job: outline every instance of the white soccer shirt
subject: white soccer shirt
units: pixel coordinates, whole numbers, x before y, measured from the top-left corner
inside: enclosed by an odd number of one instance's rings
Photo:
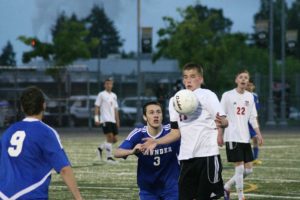
[[[118,106],[117,97],[115,93],[111,92],[110,93],[104,90],[105,91],[100,92],[97,97],[94,105],[100,107],[100,121],[103,122],[111,122],[116,123],[115,114],[115,109],[118,109]]]
[[[199,102],[198,108],[193,114],[189,115],[181,115],[177,113],[173,106],[173,101],[174,97],[171,98],[169,104],[170,121],[172,122],[177,121],[180,131],[181,135],[181,139],[180,152],[178,158],[180,160],[186,160],[191,158],[200,157],[204,157],[211,156],[219,154],[219,150],[217,142],[217,137],[218,133],[216,127],[215,121],[214,120],[218,111],[220,115],[225,115],[221,105],[215,93],[209,90],[200,88],[193,91],[196,95]]]
[[[248,125],[248,121],[250,122],[253,128],[257,128],[258,126],[256,119],[257,115],[257,111],[256,110],[253,96],[250,92],[246,91],[242,94],[239,93],[234,89],[224,93],[222,96],[221,103],[226,114],[229,124],[225,131],[224,137],[224,141],[227,142],[232,141],[230,142],[250,143],[250,137]]]

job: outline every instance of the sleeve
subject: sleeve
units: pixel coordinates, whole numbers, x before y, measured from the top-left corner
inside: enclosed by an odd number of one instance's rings
[[[179,118],[179,114],[177,112],[174,108],[173,103],[173,98],[175,97],[172,97],[169,102],[169,112],[170,122],[177,122]]]
[[[101,101],[101,93],[99,93],[97,97],[95,102],[95,106],[101,107],[100,106],[102,102]]]
[[[65,152],[61,143],[59,136],[56,132],[52,130],[47,130],[49,131],[46,131],[43,137],[42,147],[44,154],[45,157],[49,164],[54,168],[57,173],[59,173],[63,167],[71,165]]]
[[[140,137],[141,133],[140,130],[142,129],[138,128],[135,128],[127,137],[120,145],[119,148],[126,149],[133,149],[136,145],[137,144],[142,142],[142,138]]]
[[[117,97],[117,95],[115,95],[115,108],[118,109],[119,107]]]
[[[258,127],[257,116],[257,112],[254,100],[250,105],[251,105],[250,110],[249,122],[253,128],[257,128]]]
[[[224,116],[226,115],[222,107],[220,102],[219,102],[218,98],[215,93],[211,92],[210,91],[207,99],[206,97],[205,103],[206,101],[206,106],[210,114],[212,114],[213,117],[217,115],[218,112],[220,116]]]
[[[221,102],[220,102],[223,109],[225,113],[228,113],[226,109],[226,95],[227,97],[226,93],[223,93],[221,100]]]

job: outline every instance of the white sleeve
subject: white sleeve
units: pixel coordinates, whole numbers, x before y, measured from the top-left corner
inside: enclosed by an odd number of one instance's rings
[[[96,106],[100,107],[101,103],[101,93],[99,93],[97,97],[95,102],[95,106]]]
[[[211,113],[213,117],[217,115],[215,114],[219,113],[220,116],[224,116],[226,115],[218,99],[218,98],[215,93],[211,92],[207,93],[209,94],[208,97],[207,96],[205,103],[206,101],[206,106],[209,112],[210,113]]]
[[[251,103],[252,107],[250,111],[249,122],[252,126],[254,128],[258,128],[257,116],[257,112],[256,108],[255,103],[253,100]]]
[[[227,109],[226,102],[226,97],[227,97],[226,93],[223,93],[221,100],[221,105],[226,115],[228,113],[226,107]]]
[[[179,115],[175,109],[174,110],[173,101],[174,97],[171,97],[169,101],[169,112],[170,122],[177,122],[179,118]]]

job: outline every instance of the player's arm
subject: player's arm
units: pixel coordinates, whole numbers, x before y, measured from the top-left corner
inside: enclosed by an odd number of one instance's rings
[[[257,115],[257,111],[255,106],[253,103],[252,109],[250,115],[249,123],[250,123],[256,133],[256,134],[255,138],[256,136],[259,145],[262,145],[263,143],[263,139],[262,135],[260,131]]]
[[[101,121],[100,123],[100,107],[95,105],[94,118],[95,123],[96,125],[100,125]]]
[[[61,169],[60,174],[63,180],[68,187],[68,188],[71,192],[74,198],[74,199],[78,200],[82,200],[83,199],[78,188],[75,177],[73,173],[73,171],[71,167],[70,166],[66,166]]]
[[[150,138],[144,138],[145,144],[144,142],[141,146],[143,152],[147,152],[152,151],[157,145],[168,144],[177,141],[181,137],[177,122],[171,122],[171,129],[170,133],[169,133],[163,137],[162,137],[158,139]]]
[[[116,124],[119,129],[120,126],[120,120],[118,108],[115,108],[115,116]]]
[[[135,155],[141,152],[141,144],[137,144],[133,149],[129,149],[117,148],[114,152],[114,157],[119,158],[125,158],[130,155]]]

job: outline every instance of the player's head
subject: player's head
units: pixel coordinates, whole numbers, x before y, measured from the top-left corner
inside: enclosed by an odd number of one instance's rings
[[[147,124],[147,126],[152,126],[150,127],[156,128],[160,127],[162,123],[163,117],[161,104],[155,101],[151,101],[144,104],[143,109],[143,118]]]
[[[45,100],[43,92],[38,88],[34,86],[33,86],[26,88],[22,93],[20,98],[22,109],[25,114],[25,115],[30,116],[37,115],[41,113],[41,112],[45,110]]]
[[[237,84],[237,88],[244,90],[246,89],[250,78],[250,75],[248,71],[246,70],[242,70],[238,72],[235,79],[235,83]]]
[[[105,78],[104,85],[105,90],[110,92],[111,90],[112,92],[113,84],[113,79],[114,78],[110,77],[106,79]]]
[[[246,90],[250,92],[253,92],[255,90],[255,86],[253,82],[250,80],[248,83]]]
[[[192,90],[192,91],[196,89],[201,87],[201,85],[203,82],[203,67],[199,64],[191,63],[187,63],[183,68],[183,83],[186,89]]]

